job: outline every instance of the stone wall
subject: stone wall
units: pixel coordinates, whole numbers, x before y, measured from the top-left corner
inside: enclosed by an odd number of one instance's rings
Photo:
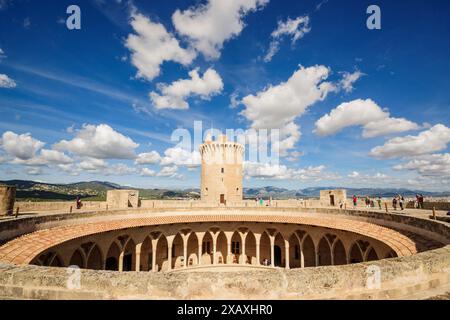
[[[100,271],[81,270],[81,286],[69,289],[68,284],[74,285],[68,278],[74,274],[66,269],[29,266],[16,266],[0,264],[0,296],[17,299],[233,299],[260,299],[264,300],[283,299],[388,299],[427,298],[436,294],[440,287],[447,288],[450,282],[450,246],[405,258],[397,258],[353,265],[285,270],[255,270],[236,272],[183,272],[161,273],[135,272],[124,273]],[[380,273],[380,282],[375,281],[370,275],[373,270]]]
[[[431,210],[432,210],[434,206],[435,210],[439,210],[450,211],[450,202],[429,202],[425,201],[424,204],[424,209]],[[407,208],[414,208],[415,203],[413,202],[415,201],[411,201],[407,204]]]
[[[106,201],[108,208],[139,208],[139,191],[135,190],[107,190],[107,199]]]
[[[337,189],[335,190],[321,190],[320,193],[320,202],[321,206],[339,206],[341,202],[344,205],[347,201],[347,195],[346,190],[342,189]]]
[[[15,203],[14,210],[18,208],[21,213],[28,212],[44,212],[61,211],[70,212],[71,206],[73,212],[77,211],[76,205],[76,201],[50,202],[28,202],[20,201]],[[82,201],[83,206],[81,210],[77,210],[79,211],[90,210],[105,210],[107,202],[97,201]]]
[[[12,186],[8,186],[0,185],[0,216],[5,215],[12,215],[15,201],[16,191],[16,187]]]
[[[389,298],[426,298],[450,286],[450,245],[442,248],[407,257],[388,259],[367,263],[342,266],[309,268],[289,270],[260,270],[255,269],[245,272],[190,272],[154,273],[142,272],[120,273],[114,272],[81,270],[81,289],[69,290],[67,284],[70,276],[74,273],[66,269],[0,264],[0,296],[5,298],[26,299],[121,299],[136,298],[159,299],[165,298],[192,299],[254,299],[359,298],[366,299]],[[53,226],[88,222],[98,219],[103,220],[109,217],[161,212],[169,209],[139,209],[127,210],[88,212],[75,212],[71,214],[63,214],[41,215],[11,220],[0,221],[0,238],[15,236]],[[450,227],[446,223],[409,216],[353,210],[347,211],[328,208],[302,209],[277,208],[278,212],[307,212],[322,215],[343,215],[347,218],[420,230],[426,234],[433,234],[449,243],[450,239]],[[379,269],[381,277],[381,287],[373,289],[367,288],[370,272]],[[244,209],[250,213],[274,211],[274,208],[249,208]],[[189,210],[185,209],[170,209],[175,214]],[[222,211],[235,211],[223,207]],[[208,207],[198,210],[208,212]]]

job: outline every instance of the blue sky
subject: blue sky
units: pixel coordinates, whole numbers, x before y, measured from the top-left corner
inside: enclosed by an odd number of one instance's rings
[[[272,185],[294,189],[315,186],[345,186],[401,187],[450,191],[450,89],[450,41],[449,2],[445,1],[369,1],[353,0],[305,1],[234,0],[229,7],[212,0],[192,1],[40,1],[0,0],[0,179],[29,179],[51,182],[72,182],[84,180],[105,180],[139,187],[196,187],[200,184],[197,150],[181,150],[169,139],[176,128],[192,129],[194,121],[203,121],[204,128],[233,129],[281,129],[282,153],[279,164],[246,163],[245,187]],[[81,8],[81,30],[68,30],[66,8],[75,3]],[[381,8],[381,30],[368,30],[366,9],[373,3]],[[270,46],[277,47],[277,53],[268,58]]]

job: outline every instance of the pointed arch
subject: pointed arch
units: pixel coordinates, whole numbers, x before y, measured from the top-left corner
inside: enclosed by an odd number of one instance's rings
[[[217,264],[224,264],[226,263],[227,251],[227,239],[224,232],[220,231],[217,237],[216,244],[216,255],[215,260]]]
[[[202,265],[211,265],[213,262],[213,238],[210,232],[208,231],[207,231],[204,236],[202,242],[202,252],[201,261]]]
[[[131,237],[127,242],[123,250],[123,271],[126,272],[132,271],[136,270],[136,264],[135,266],[136,260],[136,245],[133,239]]]
[[[166,236],[163,234],[161,234],[158,241],[157,245],[156,254],[156,266],[157,270],[155,271],[164,271],[168,269],[168,244]]]
[[[264,231],[261,236],[260,243],[260,260],[261,258],[260,264],[263,265],[270,265],[271,263],[271,245],[269,235],[266,230]]]
[[[332,264],[331,247],[326,237],[322,237],[320,241],[319,240],[318,251],[318,265],[321,266],[327,266]]]
[[[256,265],[256,238],[253,232],[249,231],[247,234],[246,238],[246,242],[245,247],[246,245],[245,252],[247,257],[246,258],[246,264]]]
[[[302,249],[304,256],[304,266],[307,267],[312,267],[316,265],[315,259],[315,246],[313,241],[310,235],[306,234],[304,238],[302,244]]]
[[[70,258],[69,266],[77,266],[80,268],[85,268],[85,260],[83,255],[80,250],[81,249],[76,249],[72,255],[71,260]]]
[[[283,235],[279,232],[277,232],[275,236],[274,249],[274,263],[275,267],[285,267],[286,260],[285,253],[285,246],[284,239]]]
[[[198,238],[194,231],[189,236],[187,243],[187,266],[193,266],[198,265]]]
[[[369,249],[366,257],[366,261],[374,261],[379,260],[378,255],[373,247],[369,247],[371,248]]]
[[[100,249],[96,243],[90,251],[87,260],[87,269],[96,270],[102,270],[103,268],[103,263],[102,254]]]
[[[121,250],[118,245],[117,242],[113,241],[109,248],[106,256],[105,265],[105,270],[116,271],[118,271],[118,263]]]
[[[300,268],[302,264],[302,258],[301,245],[300,240],[297,234],[294,232],[289,238],[289,255],[290,253],[289,261],[289,267],[292,268]]]
[[[354,242],[351,247],[351,248],[349,252],[349,261],[351,264],[355,263],[359,263],[363,262],[363,255],[359,246],[357,243],[358,242]]]
[[[231,239],[231,259],[233,259],[229,262],[233,264],[238,264],[240,260],[240,256],[242,252],[242,243],[240,235],[237,231],[235,231],[232,236]]]
[[[184,264],[184,244],[183,239],[180,233],[177,233],[173,241],[172,246],[172,268],[176,269],[177,268],[181,268]]]
[[[343,245],[342,241],[338,239],[334,244],[333,253],[333,264],[336,265],[343,265],[347,264],[347,256],[344,245]]]
[[[152,251],[153,253],[152,240],[149,236],[147,236],[142,243],[141,248],[140,258],[140,262],[141,266],[140,265],[140,270],[146,272],[151,270],[152,266],[152,260],[153,258]]]

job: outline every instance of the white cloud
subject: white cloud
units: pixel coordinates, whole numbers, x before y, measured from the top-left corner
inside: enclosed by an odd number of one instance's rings
[[[436,178],[450,177],[450,153],[445,153],[443,154],[434,154],[419,156],[404,164],[401,164],[394,167],[395,170],[407,170],[414,171],[425,177],[438,177]]]
[[[102,159],[89,158],[79,163],[78,168],[80,168],[82,170],[90,171],[94,171],[102,169],[105,169],[107,166],[107,162]]]
[[[165,156],[162,158],[161,163],[162,166],[167,166],[171,165],[182,166],[189,168],[195,168],[201,166],[201,154],[197,151],[190,152],[178,147],[174,148],[170,148],[165,151]]]
[[[152,177],[156,176],[156,172],[155,171],[148,168],[142,168],[141,172],[140,173],[141,176],[148,177]]]
[[[152,152],[139,154],[135,162],[135,163],[140,165],[155,164],[159,163],[161,161],[161,157],[159,153],[155,151],[150,151]]]
[[[293,147],[300,137],[299,127],[293,122],[297,117],[302,115],[310,106],[319,101],[323,101],[331,91],[336,91],[336,87],[330,82],[323,81],[328,78],[330,71],[326,66],[315,66],[307,68],[301,67],[286,81],[275,86],[270,86],[255,95],[248,95],[242,99],[245,109],[240,113],[252,122],[251,127],[255,129],[281,129],[280,153],[284,154],[286,150]]]
[[[137,170],[122,163],[117,163],[119,164],[108,165],[106,169],[100,172],[101,173],[107,176],[121,176],[128,175],[136,173]]]
[[[71,141],[63,140],[57,143],[53,147],[54,149],[62,151],[66,150],[78,155],[88,157],[102,159],[134,159],[136,156],[134,151],[139,145],[129,138],[117,132],[112,128],[105,124],[97,125],[99,126],[85,124],[81,129],[76,131],[76,137]]]
[[[208,0],[207,4],[201,4],[183,11],[177,10],[172,17],[172,21],[179,34],[188,38],[192,46],[207,58],[216,59],[220,57],[220,52],[224,42],[240,34],[244,27],[243,19],[245,15],[262,7],[268,3],[268,0]]]
[[[360,125],[364,127],[363,133],[363,137],[366,138],[393,133],[397,133],[407,131],[419,129],[418,125],[412,122],[402,118],[390,118],[389,112],[384,110],[371,99],[362,100],[361,98],[350,102],[343,103],[334,109],[328,114],[319,119],[316,123],[315,133],[324,136],[332,135],[337,133],[347,127]]]
[[[230,108],[233,109],[237,108],[241,103],[240,99],[239,101],[239,96],[237,92],[233,92],[230,96]]]
[[[368,138],[396,133],[406,132],[407,131],[416,130],[421,129],[419,125],[403,118],[388,118],[378,121],[371,122],[365,125],[362,135],[364,138]]]
[[[38,175],[42,175],[44,173],[42,169],[43,168],[37,167],[30,167],[26,168],[26,173],[29,175],[33,175],[37,176]]]
[[[416,136],[409,135],[404,137],[398,137],[387,141],[383,146],[379,146],[371,150],[370,155],[374,157],[386,159],[386,158],[407,157],[422,155],[439,151],[446,149],[447,145],[450,141],[450,129],[442,124],[438,124],[428,130],[422,132]]]
[[[132,52],[131,59],[132,64],[138,69],[137,77],[151,80],[158,76],[161,72],[160,67],[162,63],[169,61],[173,61],[186,66],[192,63],[196,56],[194,51],[181,48],[177,39],[171,34],[170,34],[162,24],[153,22],[147,17],[138,13],[134,13],[131,17],[131,24],[136,34],[130,34],[126,41],[126,47]]]
[[[20,164],[30,166],[42,166],[56,164],[56,165],[61,164],[69,164],[73,162],[73,160],[62,152],[54,150],[42,149],[39,154],[32,158],[24,160],[17,158],[12,161],[13,164]]]
[[[277,29],[272,32],[271,36],[273,40],[271,41],[269,49],[264,59],[265,63],[271,61],[274,55],[278,52],[281,38],[287,36],[291,36],[291,41],[292,45],[293,45],[306,34],[311,31],[309,24],[309,16],[300,16],[294,19],[289,18],[284,22],[279,20]]]
[[[190,79],[182,79],[175,81],[169,85],[161,84],[158,86],[161,93],[151,92],[150,97],[154,105],[158,109],[188,109],[189,105],[186,99],[194,95],[198,95],[203,100],[209,100],[212,96],[220,93],[223,89],[224,85],[220,76],[215,70],[209,69],[204,73],[202,78],[198,73],[198,69],[195,69],[189,72]]]
[[[0,74],[0,88],[6,88],[8,89],[15,88],[17,85],[15,81],[7,76],[6,74]]]
[[[348,93],[354,90],[353,84],[358,80],[365,74],[358,70],[352,73],[347,72],[343,72],[343,77],[341,81],[340,80],[340,85],[343,90]]]
[[[283,165],[255,162],[244,162],[244,174],[246,178],[254,178],[274,180],[293,180],[310,181],[333,180],[341,178],[336,174],[325,171],[326,167],[321,165],[315,167],[311,166],[306,168],[298,169],[293,169]]]
[[[352,173],[347,176],[350,178],[358,178],[360,177],[360,173],[356,171],[353,171]]]
[[[3,134],[1,141],[0,141],[3,148],[9,155],[22,160],[27,160],[35,158],[37,152],[46,144],[42,142],[31,137],[30,133],[19,135],[10,131],[8,131]]]
[[[356,171],[354,171],[348,175],[349,178],[357,180],[359,182],[369,182],[373,180],[384,180],[389,178],[387,175],[379,172],[373,175],[363,174],[360,173]]]
[[[182,176],[177,173],[178,171],[178,167],[176,166],[166,166],[168,167],[163,167],[159,173],[157,173],[157,176],[160,177],[181,178]]]

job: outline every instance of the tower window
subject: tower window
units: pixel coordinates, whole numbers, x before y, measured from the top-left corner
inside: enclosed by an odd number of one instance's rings
[[[224,172],[224,168],[221,168],[221,172],[223,175]]]

